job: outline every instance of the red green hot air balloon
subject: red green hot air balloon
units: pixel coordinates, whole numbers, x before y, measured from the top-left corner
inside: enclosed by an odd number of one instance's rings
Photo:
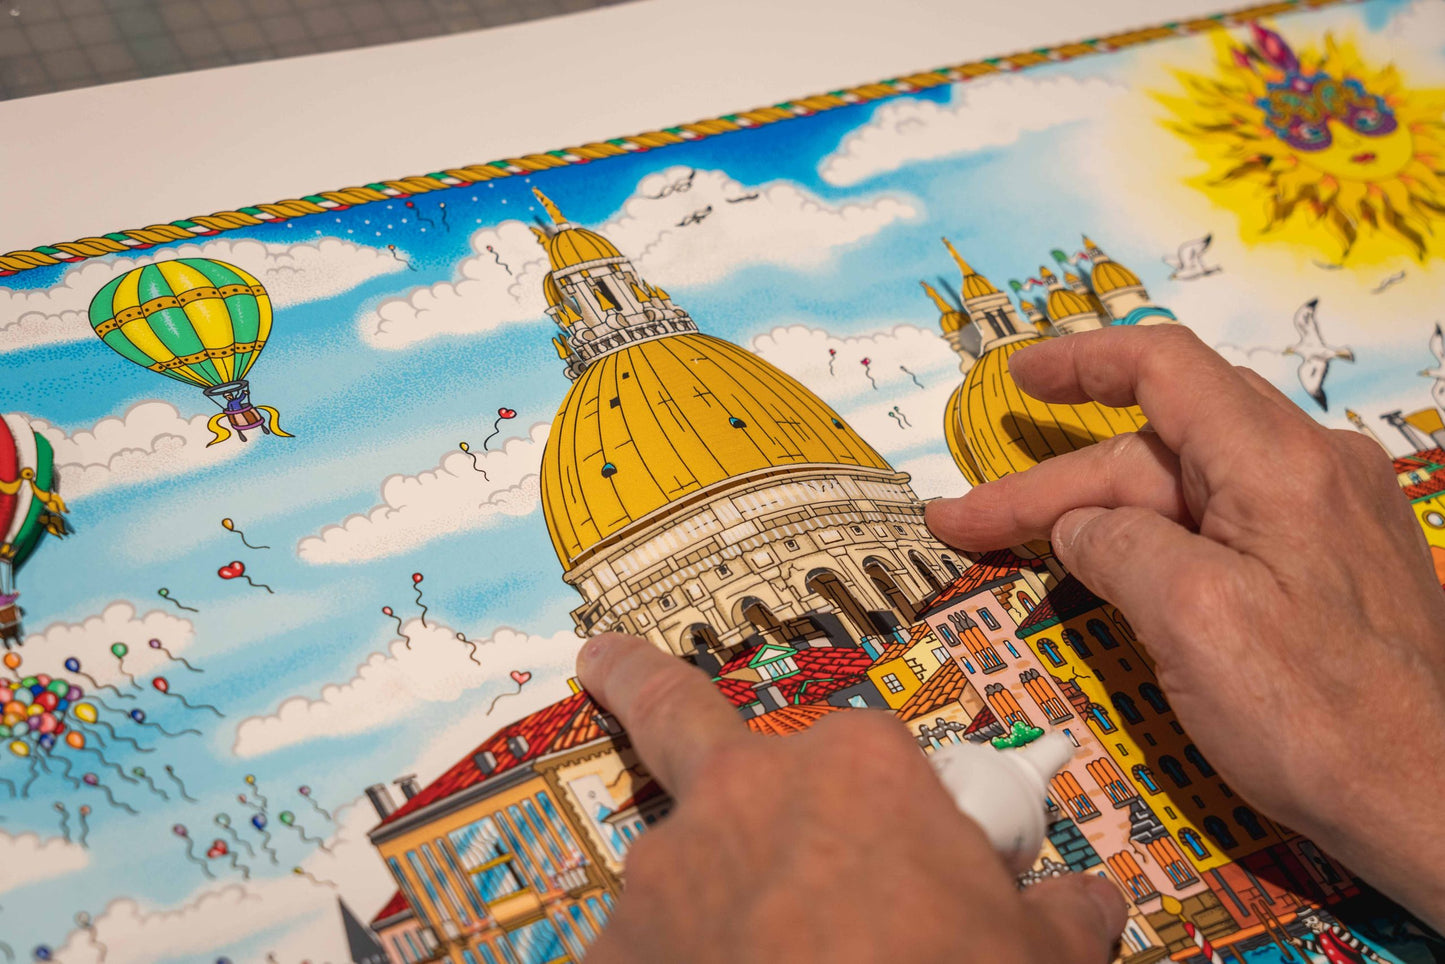
[[[214,436],[212,445],[229,438],[233,431],[244,443],[248,430],[290,438],[280,427],[276,408],[252,404],[246,375],[264,348],[271,329],[272,309],[266,290],[254,277],[233,265],[210,259],[184,257],[135,268],[107,284],[92,299],[88,318],[98,337],[131,362],[175,380],[196,386],[223,410],[208,422]]]
[[[15,578],[47,533],[61,538],[70,530],[64,516],[68,509],[58,493],[58,479],[53,462],[53,451],[49,442],[32,428],[27,418],[17,414],[0,415],[0,640],[7,650],[20,642],[22,631]]]

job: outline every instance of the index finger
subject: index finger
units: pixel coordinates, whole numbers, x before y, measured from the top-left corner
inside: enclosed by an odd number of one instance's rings
[[[1209,488],[1216,489],[1220,474],[1234,464],[1248,464],[1276,447],[1283,433],[1302,430],[1300,421],[1262,395],[1227,361],[1183,325],[1143,327],[1111,327],[1048,340],[1021,350],[1010,358],[1010,369],[1021,389],[1046,402],[1076,404],[1092,400],[1114,407],[1138,405],[1161,440],[1184,460],[1202,469]]]
[[[740,716],[699,669],[640,638],[609,633],[589,640],[578,654],[577,666],[579,679],[585,689],[623,724],[637,753],[651,772],[676,798],[685,795],[700,763],[715,749],[750,736]]]

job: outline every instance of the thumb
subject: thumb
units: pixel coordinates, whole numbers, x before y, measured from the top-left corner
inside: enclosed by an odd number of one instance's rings
[[[1106,964],[1115,958],[1114,949],[1127,922],[1127,905],[1120,890],[1106,878],[1086,873],[1072,873],[1047,879],[1024,890],[1022,897],[1031,912],[1043,925],[1037,931],[1041,954],[1035,959],[1063,964]]]
[[[1152,639],[1168,630],[1168,607],[1187,583],[1195,587],[1231,581],[1244,558],[1235,550],[1195,533],[1149,509],[1127,506],[1116,508],[1085,507],[1067,512],[1054,523],[1051,536],[1053,549],[1060,562],[1092,591],[1120,608],[1140,633]]]

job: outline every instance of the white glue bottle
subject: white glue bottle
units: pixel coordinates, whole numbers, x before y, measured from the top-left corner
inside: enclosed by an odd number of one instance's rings
[[[1060,733],[1050,733],[1018,749],[998,750],[987,744],[960,743],[943,745],[930,756],[930,763],[962,812],[978,823],[1011,872],[1017,876],[1030,868],[1042,848],[1046,826],[1046,801],[1049,780],[1075,756],[1073,743]]]

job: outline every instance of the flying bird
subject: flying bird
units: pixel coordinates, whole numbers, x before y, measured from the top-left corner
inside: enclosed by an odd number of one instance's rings
[[[1439,323],[1437,323],[1429,342],[1430,349],[1437,361],[1437,367],[1420,371],[1419,376],[1435,379],[1431,392],[1432,400],[1437,407],[1445,411],[1445,336]]]
[[[701,209],[697,210],[683,218],[676,226],[679,227],[684,227],[694,224],[699,224],[714,212],[712,205],[708,205]]]
[[[758,199],[760,196],[760,192],[751,192],[735,198],[726,198],[727,203],[733,204],[746,202]]]
[[[1382,293],[1389,288],[1403,281],[1406,276],[1406,272],[1402,270],[1383,279],[1375,288],[1371,289],[1371,294],[1378,294]]]
[[[1299,337],[1298,342],[1284,350],[1284,354],[1297,356],[1300,360],[1298,375],[1302,387],[1324,410],[1328,410],[1326,395],[1323,386],[1331,361],[1336,358],[1354,362],[1354,353],[1348,348],[1338,348],[1327,345],[1320,331],[1316,311],[1319,299],[1315,298],[1301,305],[1294,315],[1293,323]]]
[[[1185,242],[1179,246],[1176,257],[1172,258],[1165,256],[1162,260],[1173,269],[1170,279],[1184,281],[1197,279],[1222,271],[1221,267],[1206,265],[1202,259],[1212,242],[1212,233],[1199,238]]]

